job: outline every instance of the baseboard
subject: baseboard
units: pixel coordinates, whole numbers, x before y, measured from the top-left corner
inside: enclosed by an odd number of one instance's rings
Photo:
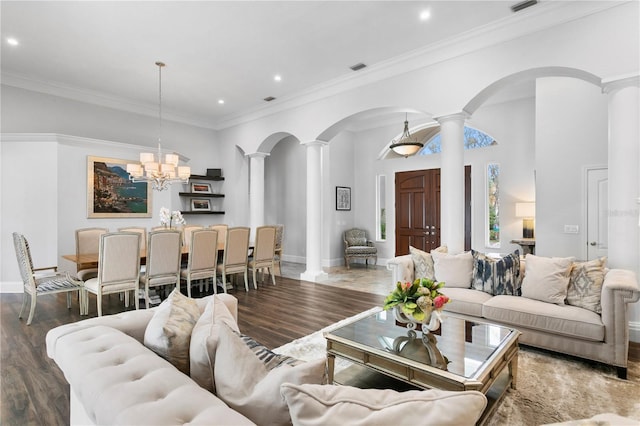
[[[640,345],[640,322],[636,321],[630,321],[629,324],[629,340],[636,343]]]
[[[20,281],[16,281],[14,282],[0,282],[0,293],[22,293],[23,291],[23,283]]]

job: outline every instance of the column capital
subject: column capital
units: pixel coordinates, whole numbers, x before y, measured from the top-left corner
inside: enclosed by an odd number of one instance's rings
[[[307,147],[318,146],[325,146],[329,144],[329,142],[320,140],[311,140],[313,141],[301,142],[301,145],[303,145]]]
[[[602,87],[602,93],[608,94],[624,88],[631,87],[640,87],[640,74],[630,74],[626,75],[602,79],[601,83]]]
[[[265,158],[271,155],[269,154],[271,153],[257,152],[253,152],[255,153],[245,154],[246,157],[253,158]]]
[[[452,121],[463,121],[463,122],[471,116],[467,113],[468,112],[462,111],[460,112],[432,117],[439,123],[442,124],[443,122]]]

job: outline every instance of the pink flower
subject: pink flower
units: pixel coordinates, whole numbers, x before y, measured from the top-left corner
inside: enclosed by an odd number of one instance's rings
[[[441,295],[443,294],[436,296],[433,302],[434,302],[434,307],[437,309],[441,309],[445,304],[449,302],[449,298],[445,295]]]
[[[412,287],[412,283],[408,282],[405,282],[402,286],[404,290],[408,290]]]

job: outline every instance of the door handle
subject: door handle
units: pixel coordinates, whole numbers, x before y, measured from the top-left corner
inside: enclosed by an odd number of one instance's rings
[[[597,243],[594,241],[589,244],[592,246],[596,246]]]

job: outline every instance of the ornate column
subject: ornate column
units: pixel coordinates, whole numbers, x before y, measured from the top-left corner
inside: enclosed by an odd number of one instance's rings
[[[457,113],[435,118],[440,124],[441,128],[441,206],[441,244],[447,245],[450,253],[458,253],[464,251],[464,189],[464,126],[467,113]]]
[[[609,237],[608,262],[611,268],[629,269],[639,273],[640,231],[638,215],[640,191],[640,103],[640,75],[634,75],[621,78],[603,80],[603,92],[608,95],[609,129],[608,154],[608,167],[609,213],[608,217]]]
[[[270,154],[266,153],[258,152],[246,155],[250,158],[249,173],[249,213],[250,221],[249,225],[251,229],[252,241],[255,239],[255,229],[259,226],[264,225],[265,187],[264,159]]]
[[[327,277],[327,274],[322,270],[321,259],[322,237],[322,149],[328,143],[323,141],[312,141],[303,144],[307,149],[307,156],[306,209],[307,209],[306,232],[306,268],[305,272],[301,274],[301,279],[308,281],[315,281],[320,278]]]

